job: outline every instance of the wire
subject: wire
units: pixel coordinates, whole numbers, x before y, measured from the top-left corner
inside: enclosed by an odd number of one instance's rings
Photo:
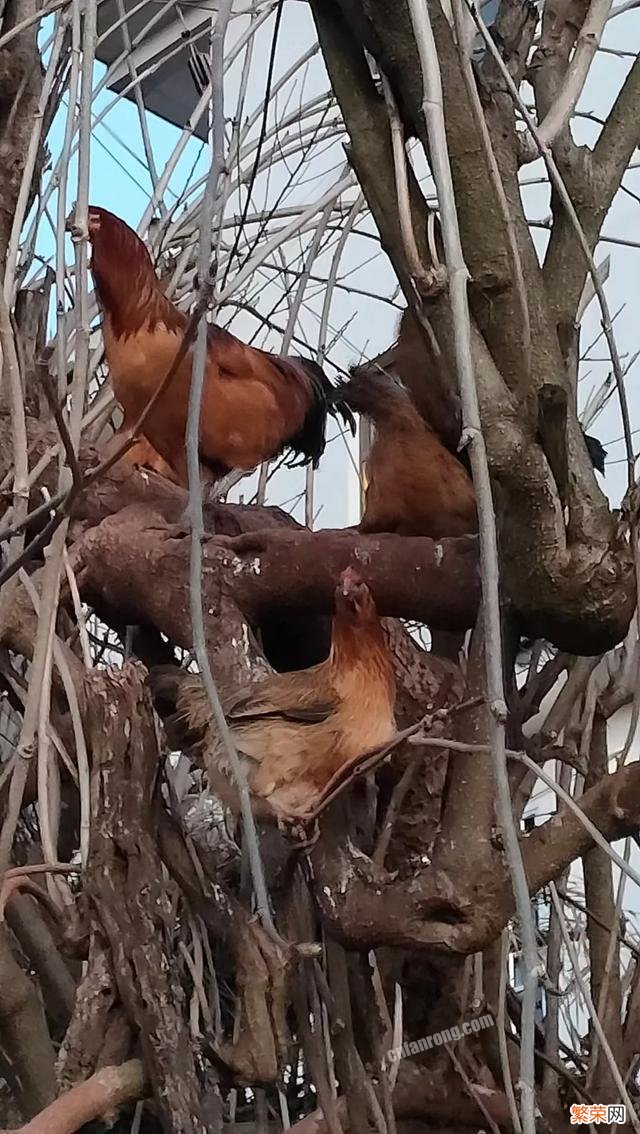
[[[224,290],[233,261],[237,254],[240,238],[243,231],[251,200],[259,166],[262,150],[266,136],[268,115],[272,84],[279,33],[283,11],[283,0],[279,0],[275,20],[271,44],[265,91],[264,105],[259,139],[240,221],[222,279],[221,290]]]

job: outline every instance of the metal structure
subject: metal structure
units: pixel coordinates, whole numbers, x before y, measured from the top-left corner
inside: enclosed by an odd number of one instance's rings
[[[134,99],[136,95],[130,88],[132,73],[141,76],[140,90],[145,109],[182,129],[188,122],[206,83],[208,44],[212,19],[218,6],[215,2],[149,4],[143,5],[133,0],[103,0],[97,11],[99,42],[95,58],[112,69],[108,86],[115,93]],[[207,120],[205,115],[196,125],[194,134],[203,140],[207,137]]]

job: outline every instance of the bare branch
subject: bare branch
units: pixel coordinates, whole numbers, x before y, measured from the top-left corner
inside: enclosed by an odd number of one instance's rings
[[[579,804],[564,795],[560,785],[550,783],[565,804],[554,817],[535,829],[524,841],[524,854],[531,891],[535,892],[550,880],[558,877],[564,867],[589,850],[595,842],[626,872],[638,883],[640,879],[637,872],[606,844],[637,831],[640,812],[640,766],[628,765],[617,772],[604,777],[580,797]],[[548,774],[543,769],[534,768],[542,778]],[[528,757],[518,756],[527,763]],[[593,838],[599,832],[600,838]]]
[[[15,1134],[76,1134],[85,1124],[114,1113],[122,1105],[135,1101],[143,1095],[146,1081],[142,1063],[136,1059],[116,1067],[104,1067],[85,1081],[76,1085],[41,1112],[30,1122],[18,1130]]]
[[[151,806],[158,765],[158,742],[149,693],[144,687],[142,666],[131,662],[121,671],[94,670],[86,676],[91,695],[88,730],[92,754],[92,799],[94,811],[86,886],[91,902],[93,930],[99,929],[109,943],[118,992],[131,1025],[138,1031],[152,1094],[162,1115],[186,1134],[218,1134],[220,1126],[215,1090],[216,1076],[211,1068],[201,1074],[183,1010],[184,998],[173,950],[176,886],[163,874]]]
[[[599,211],[606,213],[636,148],[640,143],[640,56],[634,62],[604,125],[593,153],[593,188],[597,191]]]
[[[594,847],[583,859],[585,903],[594,916],[587,915],[587,931],[589,940],[590,982],[591,995],[617,1063],[621,1066],[623,1053],[622,1018],[622,994],[620,976],[620,953],[616,931],[621,916],[614,895],[611,859],[600,848]],[[587,790],[609,771],[605,720],[597,713],[593,726],[588,774],[585,785]],[[592,1036],[591,1063],[586,1085],[596,1097],[609,1097],[616,1087],[596,1036]],[[620,874],[621,895],[627,875]]]
[[[198,321],[190,391],[186,442],[191,530],[190,551],[190,607],[193,647],[207,695],[225,747],[239,795],[242,817],[258,911],[264,925],[277,937],[271,913],[246,777],[226,721],[212,673],[206,646],[203,610],[202,572],[204,525],[202,505],[199,451],[200,412],[207,357],[207,326],[203,310]],[[208,306],[215,288],[215,269],[211,275],[211,245],[216,194],[225,159],[223,88],[225,36],[231,13],[231,0],[223,0],[218,13],[212,40],[211,82],[212,86],[213,146],[200,221],[198,268],[202,300]]]
[[[640,143],[640,57],[634,63],[608,117],[592,155],[585,150],[578,151],[579,159],[563,172],[590,250],[595,248],[603,224],[635,149]],[[557,312],[559,322],[573,323],[585,280],[585,273],[577,255],[579,243],[576,231],[559,200],[554,211],[554,224],[545,259],[544,273],[548,284],[550,297]]]
[[[221,582],[248,619],[257,620],[272,611],[330,613],[337,577],[350,563],[366,562],[366,576],[383,615],[418,619],[436,627],[468,629],[477,611],[476,546],[474,538],[438,541],[389,535],[365,536],[349,531],[312,533],[305,531],[265,531],[236,538],[210,537],[205,546],[206,573],[202,588],[209,608],[218,609]],[[86,534],[74,549],[79,591],[86,601],[109,603],[143,621],[143,613],[177,643],[189,647],[184,588],[188,562],[187,540],[171,539],[171,533],[143,508],[110,518]],[[144,555],[152,556],[157,572],[153,589],[149,587]],[[208,624],[207,639],[213,641],[218,631]]]
[[[7,921],[36,973],[41,986],[48,1016],[56,1030],[63,1034],[69,1023],[75,1002],[76,984],[66,963],[58,949],[57,942],[37,904],[31,897],[17,893],[13,898],[6,912]]]
[[[611,0],[591,0],[586,18],[578,33],[576,45],[559,91],[555,95],[554,101],[538,128],[539,139],[546,145],[552,146],[554,142],[567,126],[583,89],[611,9]]]
[[[17,963],[12,953],[6,927],[0,927],[0,1036],[3,1049],[10,1053],[22,1086],[20,1105],[25,1116],[32,1116],[55,1097],[56,1091],[54,1048],[49,1037],[43,1009],[36,988]]]

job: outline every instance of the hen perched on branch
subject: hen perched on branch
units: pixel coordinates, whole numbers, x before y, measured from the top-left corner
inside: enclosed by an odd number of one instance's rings
[[[218,326],[209,326],[207,359],[200,419],[199,457],[205,479],[215,480],[233,469],[249,470],[286,449],[303,464],[311,461],[315,468],[324,450],[327,413],[338,415],[353,431],[355,427],[351,412],[338,404],[334,388],[320,367],[306,359],[283,358],[247,345]],[[189,319],[164,295],[145,244],[125,222],[101,207],[89,207],[89,237],[93,248],[92,267],[98,298],[104,314],[103,337],[114,392],[124,411],[124,428],[131,428],[172,368]],[[192,367],[192,352],[189,348],[168,385],[144,421],[143,434],[183,485],[187,484],[185,438]]]
[[[317,813],[329,791],[365,753],[389,743],[397,732],[394,718],[395,684],[392,660],[371,592],[354,567],[345,569],[336,590],[330,654],[327,660],[306,670],[279,674],[251,686],[229,691],[222,696],[223,707],[252,793],[256,815],[268,819],[304,819]],[[166,721],[170,741],[180,747],[200,747],[211,790],[228,806],[237,811],[239,803],[222,740],[211,720],[210,702],[199,678],[172,667],[159,667],[151,672],[151,682],[157,704],[175,704],[175,714]]]
[[[419,414],[408,392],[392,378],[381,372],[370,371],[367,375],[357,374],[343,387],[341,395],[347,405],[373,422],[375,433],[367,464],[368,479],[364,513],[360,528],[363,532],[393,532],[404,535],[421,535],[433,538],[462,536],[477,531],[475,495],[471,479],[461,462],[453,456]]]
[[[399,320],[397,340],[393,345],[374,358],[353,368],[352,374],[358,378],[378,375],[382,372],[397,376],[412,396],[423,419],[428,422],[439,439],[451,454],[457,456],[468,472],[470,465],[467,449],[459,451],[458,447],[462,424],[459,396],[441,372],[442,360],[435,357],[423,335],[413,311],[407,307]],[[586,433],[583,426],[582,431],[593,468],[604,477],[607,452],[597,438]]]

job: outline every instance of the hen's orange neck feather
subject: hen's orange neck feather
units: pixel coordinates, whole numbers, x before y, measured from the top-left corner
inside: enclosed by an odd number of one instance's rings
[[[152,330],[159,324],[165,324],[169,330],[182,330],[186,323],[186,317],[166,297],[160,287],[149,252],[137,234],[124,222],[106,210],[92,209],[99,219],[99,223],[90,233],[93,252],[91,265],[99,300],[110,321],[112,330],[117,337],[127,337],[144,326]]]
[[[362,666],[366,668],[378,662],[392,686],[394,681],[392,665],[381,622],[374,603],[370,596],[368,603],[354,612],[341,603],[338,595],[332,629],[331,664],[338,667],[347,666]]]

